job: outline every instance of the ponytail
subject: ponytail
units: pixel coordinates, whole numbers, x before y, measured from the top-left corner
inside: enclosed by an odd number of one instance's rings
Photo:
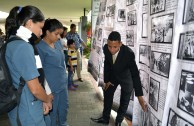
[[[12,8],[10,12],[8,17],[6,18],[5,27],[5,31],[6,35],[5,40],[8,40],[11,35],[15,35],[18,28],[19,27],[17,22],[17,18],[18,12],[20,7],[19,6],[15,6],[17,7]]]

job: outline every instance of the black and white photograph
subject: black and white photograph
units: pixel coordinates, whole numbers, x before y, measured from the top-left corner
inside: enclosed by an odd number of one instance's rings
[[[127,22],[128,26],[135,25],[137,24],[137,18],[136,11],[131,11],[127,13]]]
[[[126,45],[130,46],[134,46],[134,31],[132,30],[127,30],[126,33]]]
[[[183,70],[182,70],[181,74],[180,83],[179,92],[177,104],[177,107],[193,116],[194,116],[194,72]]]
[[[149,116],[150,112],[149,107],[147,111],[148,112],[141,111],[141,115],[142,123],[140,126],[149,126]]]
[[[184,0],[185,4],[184,5],[183,20],[182,24],[183,22],[183,24],[192,23],[194,22],[194,0]]]
[[[101,2],[99,8],[99,12],[104,12],[106,9],[106,2]]]
[[[145,65],[149,67],[150,65],[150,60],[151,50],[151,46],[145,45],[140,44],[139,49],[139,63],[145,64]]]
[[[125,9],[119,9],[118,12],[118,19],[117,17],[118,22],[125,22],[126,20],[126,13]]]
[[[126,5],[128,6],[134,4],[134,2],[137,0],[126,0]]]
[[[154,115],[150,110],[149,115],[149,125],[146,126],[162,126],[162,124],[160,120],[154,116]],[[144,124],[144,126],[145,126],[145,125]]]
[[[110,7],[110,15],[108,15],[114,17],[115,13],[115,4],[111,6]]]
[[[174,14],[173,13],[165,15],[152,18],[151,23],[151,42],[154,43],[167,43],[171,44],[172,43],[173,33],[173,24]]]
[[[176,113],[170,108],[169,110],[168,121],[167,126],[194,126],[193,124],[192,124],[188,121]]]
[[[151,15],[157,13],[164,11],[165,11],[165,1],[167,0],[150,0],[150,13]]]
[[[150,64],[150,70],[155,73],[165,77],[168,78],[169,76],[170,65],[171,55],[170,53],[165,53],[161,52],[151,51]]]
[[[143,13],[142,16],[142,38],[147,38],[148,36],[148,14],[147,13]]]
[[[148,4],[148,0],[143,0],[143,5],[147,5]]]
[[[194,60],[194,31],[189,31],[191,32],[182,33],[180,34],[179,41],[179,47],[177,57],[178,59],[189,60]]]
[[[101,41],[102,37],[102,29],[100,27],[98,30],[98,40]]]
[[[140,77],[143,90],[147,91],[145,92],[148,93],[149,87],[149,74],[143,70],[140,69],[139,71],[140,73]],[[144,94],[145,94],[145,93],[144,92]]]
[[[160,82],[155,80],[154,79],[150,77],[150,81],[149,96],[149,103],[154,110],[157,111],[158,109],[159,96],[160,88]]]
[[[115,13],[115,4],[111,6],[108,6],[106,12],[106,17],[114,17]]]
[[[96,24],[97,25],[103,24],[105,19],[105,15],[101,15],[99,14],[97,19]]]

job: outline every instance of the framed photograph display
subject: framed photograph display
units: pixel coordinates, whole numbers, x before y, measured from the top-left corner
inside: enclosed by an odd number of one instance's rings
[[[157,111],[158,109],[159,96],[160,88],[160,82],[155,80],[154,79],[150,77],[150,81],[149,96],[149,103],[154,110]]]
[[[151,19],[151,42],[154,43],[170,43],[168,44],[172,43],[173,31],[173,24],[174,14],[172,13],[170,14],[169,14],[161,16],[155,17]]]
[[[145,89],[146,93],[148,93],[149,87],[149,74],[143,70],[140,69],[139,71],[140,73],[140,75],[141,83],[144,91]]]
[[[119,9],[118,12],[118,22],[125,22],[126,20],[126,13],[125,9]]]
[[[165,53],[161,52],[151,51],[150,66],[150,70],[155,73],[157,74],[165,77],[168,78],[169,76],[170,65],[171,55],[170,53]]]
[[[194,31],[188,31],[190,32],[182,33],[180,34],[179,41],[179,45],[177,57],[179,59],[187,60],[191,60],[194,61]]]
[[[127,13],[127,22],[128,26],[135,25],[137,24],[137,18],[136,11],[131,11]]]
[[[179,93],[177,103],[177,107],[191,115],[194,116],[194,96],[193,98],[194,94],[194,72],[183,70],[182,69],[180,81]]]
[[[126,33],[126,45],[130,46],[134,46],[134,31],[132,30],[127,30]]]
[[[142,38],[147,38],[148,36],[148,14],[147,13],[143,13],[142,16]]]
[[[165,11],[165,1],[167,0],[150,0],[150,13],[151,15],[157,13],[164,11]]]
[[[170,108],[169,110],[168,121],[167,126],[194,126],[193,124],[192,124],[188,121],[176,113]]]
[[[151,46],[145,45],[141,45],[140,43],[139,50],[139,63],[141,63],[147,65],[149,68],[150,64],[150,60],[151,50]]]
[[[184,8],[183,15],[183,19],[182,23],[184,24],[191,23],[192,22],[193,24],[194,20],[194,0],[184,0]]]

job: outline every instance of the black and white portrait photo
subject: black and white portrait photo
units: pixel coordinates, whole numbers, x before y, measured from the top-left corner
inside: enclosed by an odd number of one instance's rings
[[[126,45],[130,46],[134,46],[134,31],[132,30],[127,30],[126,33]]]
[[[151,42],[154,43],[172,43],[173,31],[173,24],[174,14],[166,14],[168,15],[160,16],[152,18],[151,23]]]
[[[194,0],[185,0],[184,9],[183,15],[184,13],[183,18],[183,24],[190,23],[192,22],[193,24],[194,18]]]
[[[125,22],[126,18],[126,13],[125,9],[119,9],[118,12],[118,22]]]
[[[106,10],[106,17],[110,17],[111,15],[110,10],[110,6],[108,6]]]
[[[102,29],[100,27],[98,30],[98,40],[101,41],[102,37]]]
[[[97,18],[96,25],[98,25],[103,24],[105,19],[105,15],[101,15],[99,14]]]
[[[160,82],[155,80],[154,79],[150,77],[150,81],[149,96],[149,103],[152,107],[153,109],[157,111],[158,109],[159,96],[160,88]]]
[[[155,73],[165,77],[168,78],[169,76],[170,65],[171,55],[170,53],[166,53],[160,52],[151,51],[150,64],[150,70]]]
[[[143,0],[143,5],[147,5],[148,4],[148,0]]]
[[[192,115],[193,117],[194,115],[194,72],[183,70],[182,70],[181,74],[180,85],[178,98],[177,107],[186,112]]]
[[[194,31],[189,31],[191,32],[182,33],[180,34],[179,43],[179,47],[177,57],[178,59],[189,60],[194,60]]]
[[[194,125],[187,121],[187,120],[180,116],[176,113],[170,108],[169,111],[168,122],[167,126],[194,126]]]
[[[150,0],[150,13],[151,15],[157,13],[164,11],[165,11],[165,1],[167,0]]]
[[[137,18],[136,11],[131,11],[127,13],[127,22],[128,26],[135,25],[137,24]]]
[[[137,0],[126,0],[126,5],[128,6],[134,4],[134,2]]]
[[[139,71],[140,73],[140,75],[141,83],[144,91],[145,89],[146,93],[148,93],[149,87],[149,74],[143,70],[140,69]],[[145,93],[144,94],[145,96]]]
[[[140,43],[139,50],[139,63],[141,63],[147,65],[149,68],[150,64],[150,60],[151,50],[151,46],[145,45],[141,45]]]
[[[147,13],[143,13],[142,16],[142,38],[147,38],[148,36],[148,14]]]

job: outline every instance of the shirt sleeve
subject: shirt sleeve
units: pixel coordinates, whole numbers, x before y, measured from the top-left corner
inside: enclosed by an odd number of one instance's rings
[[[133,52],[131,51],[128,53],[130,54],[129,57],[129,66],[131,73],[133,82],[133,86],[135,90],[135,95],[138,96],[143,96],[143,93],[140,79],[139,72],[139,71],[136,64],[135,60],[135,56]]]
[[[32,80],[33,79],[39,76],[38,70],[37,70],[35,57],[33,48],[32,47],[30,44],[24,42],[24,44],[20,44],[16,49],[14,53],[11,61],[14,66],[19,73],[24,79],[26,81]]]

